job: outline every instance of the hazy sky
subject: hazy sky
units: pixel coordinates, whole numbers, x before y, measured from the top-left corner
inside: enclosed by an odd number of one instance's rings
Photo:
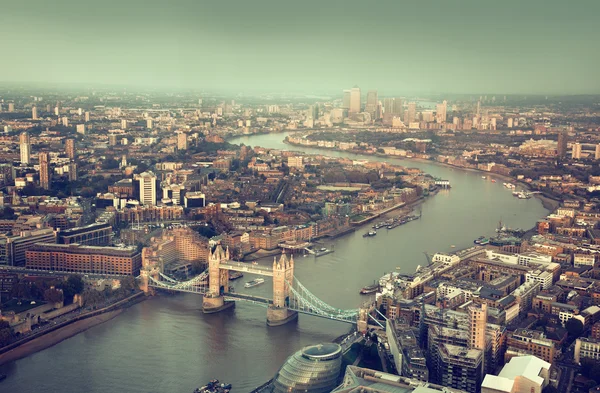
[[[334,92],[358,84],[363,90],[376,89],[385,94],[428,93],[600,93],[600,0],[393,0],[389,1],[277,0],[210,0],[0,0],[0,80],[139,85],[151,87],[220,89],[238,91]]]

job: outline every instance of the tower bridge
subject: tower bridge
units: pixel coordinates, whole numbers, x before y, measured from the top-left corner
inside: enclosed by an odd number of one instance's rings
[[[278,326],[297,319],[298,314],[305,314],[358,325],[359,330],[366,330],[370,310],[364,309],[339,309],[326,303],[313,294],[294,277],[294,263],[293,256],[288,257],[283,253],[279,259],[274,259],[272,267],[268,267],[231,261],[228,249],[224,250],[220,245],[209,253],[208,269],[199,275],[187,281],[178,281],[164,274],[158,270],[143,270],[140,276],[142,288],[147,291],[151,288],[165,289],[172,291],[201,294],[203,298],[203,313],[216,313],[234,306],[235,301],[244,301],[267,307],[267,325],[272,326]],[[229,271],[237,271],[271,277],[273,281],[273,294],[271,299],[244,294],[235,293],[229,285]]]

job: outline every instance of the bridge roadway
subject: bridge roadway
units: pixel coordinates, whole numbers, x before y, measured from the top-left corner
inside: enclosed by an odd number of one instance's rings
[[[223,270],[237,271],[266,276],[273,276],[273,272],[272,268],[270,268],[258,265],[250,265],[246,263],[236,262],[232,262],[230,261],[226,263],[220,263],[219,268]]]
[[[248,301],[253,303],[262,304],[266,306],[270,305],[274,304],[273,303],[272,299],[271,299],[249,295],[239,293],[235,293],[227,292],[222,295],[227,299]]]

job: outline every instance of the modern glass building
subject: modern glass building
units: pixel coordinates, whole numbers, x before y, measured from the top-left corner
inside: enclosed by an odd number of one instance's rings
[[[330,343],[326,343],[306,347],[289,357],[275,376],[273,384],[273,393],[294,393],[298,392],[311,393],[323,393],[330,392],[336,387],[339,374],[340,374],[342,361],[342,349],[338,344]]]

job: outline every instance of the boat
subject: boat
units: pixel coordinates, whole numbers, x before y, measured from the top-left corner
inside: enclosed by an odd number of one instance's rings
[[[258,278],[245,283],[244,287],[247,288],[249,288],[263,284],[265,281],[265,280],[261,278]]]
[[[329,254],[334,252],[334,250],[326,249],[327,248],[322,248],[322,249],[315,253],[315,257],[318,257]]]
[[[453,248],[457,247],[454,245],[449,246],[452,248]]]
[[[490,240],[487,238],[483,238],[478,244],[482,245],[486,245],[490,243]]]
[[[372,230],[368,232],[364,234],[363,233],[363,237],[369,237],[376,236],[377,232],[374,230]]]
[[[229,273],[229,280],[233,281],[243,277],[243,273],[235,271]]]
[[[486,176],[482,176],[482,179],[486,179]]]
[[[476,240],[474,240],[475,245],[476,244],[480,244],[483,239],[485,239],[485,237],[483,236],[478,237]]]
[[[370,294],[376,292],[380,289],[380,287],[378,283],[375,282],[371,285],[369,285],[362,288],[359,293],[364,295],[366,294]]]
[[[496,180],[494,179],[491,180],[492,183],[496,183]]]
[[[206,385],[195,389],[193,393],[227,393],[231,390],[232,386],[231,384],[220,383],[218,379],[213,379]]]

